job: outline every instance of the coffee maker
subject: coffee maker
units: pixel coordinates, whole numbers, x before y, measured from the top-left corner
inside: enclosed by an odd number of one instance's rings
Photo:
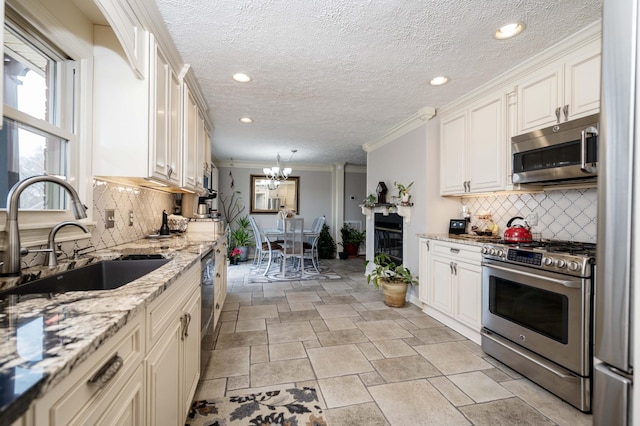
[[[201,219],[210,217],[210,200],[216,198],[217,192],[212,190],[207,190],[205,195],[194,194],[190,193],[182,193],[181,209],[181,213],[184,217]]]

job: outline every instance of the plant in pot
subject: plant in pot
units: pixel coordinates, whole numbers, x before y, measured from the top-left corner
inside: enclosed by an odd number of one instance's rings
[[[236,248],[240,249],[241,253],[239,257],[241,261],[247,261],[249,246],[253,245],[254,240],[250,230],[251,226],[248,216],[244,216],[236,219],[236,228],[231,231],[231,245]]]
[[[333,238],[330,233],[328,224],[324,224],[321,230],[318,241],[318,257],[321,259],[334,259],[336,251],[336,244]]]
[[[353,257],[357,256],[359,246],[364,242],[366,238],[365,231],[359,231],[346,223],[344,223],[340,231],[341,233],[342,243],[345,251],[349,257]]]
[[[230,262],[232,265],[237,265],[241,254],[241,250],[239,248],[235,247],[229,252],[229,256]]]
[[[377,202],[377,198],[376,194],[370,193],[364,200],[363,202],[364,206],[369,207],[374,207]]]
[[[381,285],[383,289],[384,299],[384,303],[391,307],[402,307],[405,305],[406,295],[408,285],[414,285],[419,283],[414,279],[410,270],[402,265],[396,265],[389,256],[383,253],[378,253],[373,260],[374,266],[367,275],[367,283],[373,282],[377,289]],[[364,264],[368,265],[369,261]]]
[[[394,182],[395,187],[398,191],[398,199],[400,200],[401,204],[408,205],[411,197],[409,193],[409,189],[410,189],[414,182],[412,182],[406,186],[398,182]]]

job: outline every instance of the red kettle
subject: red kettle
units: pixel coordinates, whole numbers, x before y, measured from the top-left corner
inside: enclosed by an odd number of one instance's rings
[[[521,217],[516,216],[510,219],[507,224],[507,228],[504,232],[504,242],[511,243],[532,242],[532,234],[528,226],[525,226],[517,224],[512,226],[512,224],[516,219],[525,220]]]

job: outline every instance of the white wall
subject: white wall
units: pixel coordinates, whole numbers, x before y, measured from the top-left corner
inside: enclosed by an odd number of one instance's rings
[[[368,153],[367,168],[367,193],[374,192],[379,181],[384,181],[388,189],[387,200],[398,193],[393,184],[397,181],[406,185],[414,181],[410,192],[412,196],[411,223],[404,225],[404,264],[416,275],[419,269],[418,246],[418,233],[447,233],[450,218],[455,218],[459,216],[460,204],[458,200],[439,196],[439,120],[433,119]],[[367,259],[373,259],[373,243],[367,239]],[[367,234],[373,236],[373,219],[367,221]],[[412,290],[417,293],[417,288]]]
[[[345,172],[344,209],[344,221],[360,221],[362,225],[362,229],[365,229],[365,217],[362,213],[361,205],[367,194],[366,190],[367,188],[366,173],[350,172]]]

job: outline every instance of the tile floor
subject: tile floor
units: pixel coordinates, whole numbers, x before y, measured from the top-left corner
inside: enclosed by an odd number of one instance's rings
[[[307,281],[292,281],[262,284],[248,283],[249,264],[229,267],[227,297],[213,343],[214,350],[207,367],[202,371],[196,399],[221,397],[227,394],[246,394],[254,390],[275,388],[283,385],[312,386],[319,390],[327,421],[331,425],[591,425],[591,417],[572,407],[482,352],[480,347],[427,315],[410,303],[399,309],[384,306],[382,293],[366,283],[362,259],[322,261],[341,276],[343,280]]]

